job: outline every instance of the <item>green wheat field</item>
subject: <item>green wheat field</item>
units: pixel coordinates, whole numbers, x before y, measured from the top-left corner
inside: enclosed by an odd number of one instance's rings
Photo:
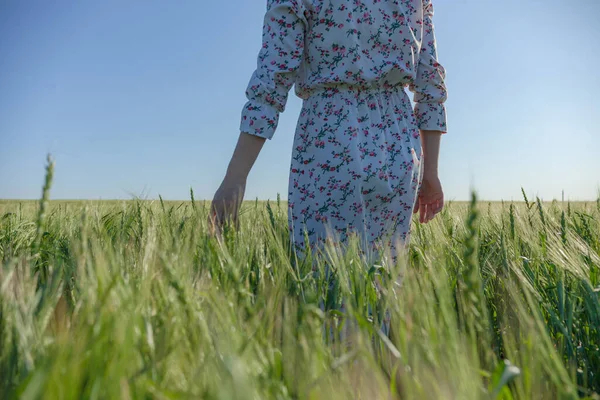
[[[243,203],[239,229],[226,229],[219,239],[210,234],[207,221],[209,203],[193,199],[184,202],[142,201],[50,201],[52,170],[50,164],[41,201],[0,201],[0,398],[13,399],[548,399],[600,399],[600,199],[589,203],[547,202],[525,198],[519,202],[452,203],[429,225],[414,224],[408,255],[394,266],[386,257],[368,265],[353,242],[345,249],[329,248],[313,257],[298,260],[292,251],[287,234],[286,204],[281,201]],[[378,330],[385,309],[392,315],[389,339]]]

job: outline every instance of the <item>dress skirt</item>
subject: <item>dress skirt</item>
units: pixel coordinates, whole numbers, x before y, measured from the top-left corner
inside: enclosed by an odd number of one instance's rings
[[[357,236],[363,250],[376,255],[383,249],[390,250],[393,256],[408,242],[413,209],[421,180],[422,151],[417,123],[411,103],[403,85],[386,88],[359,88],[347,86],[334,86],[319,90],[304,100],[294,139],[289,182],[289,225],[293,243],[297,251],[320,249],[327,240],[339,245],[347,243],[351,235]]]

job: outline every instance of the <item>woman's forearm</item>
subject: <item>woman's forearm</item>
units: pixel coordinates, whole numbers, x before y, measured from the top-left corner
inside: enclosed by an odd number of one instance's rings
[[[266,140],[266,139],[246,133],[242,132],[239,137],[235,150],[228,167],[227,172],[226,179],[246,179],[258,156]]]
[[[420,133],[424,159],[424,170],[425,174],[437,176],[438,172],[438,165],[442,132],[438,131],[422,130]]]

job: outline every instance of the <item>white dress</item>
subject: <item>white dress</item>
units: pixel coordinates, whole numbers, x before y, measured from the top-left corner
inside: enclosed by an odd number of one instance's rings
[[[247,91],[248,102],[242,112],[241,131],[270,139],[276,130],[279,114],[284,110],[290,88],[295,84],[296,94],[304,100],[295,135],[289,182],[289,224],[293,242],[299,250],[321,245],[327,237],[334,237],[336,243],[344,243],[352,233],[358,235],[365,249],[375,250],[383,244],[394,250],[408,242],[411,219],[421,176],[420,162],[422,157],[419,130],[446,131],[444,68],[438,63],[432,18],[433,8],[430,0],[268,0],[263,33],[263,45],[258,58],[258,67],[251,78]],[[414,111],[404,87],[414,92]]]

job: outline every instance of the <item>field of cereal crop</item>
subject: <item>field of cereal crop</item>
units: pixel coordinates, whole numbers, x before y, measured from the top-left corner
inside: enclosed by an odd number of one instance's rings
[[[244,203],[239,230],[226,230],[220,240],[210,235],[206,222],[208,203],[147,201],[48,201],[50,178],[42,201],[0,201],[0,388],[4,398],[40,399],[123,398],[289,399],[388,398],[441,399],[556,399],[597,398],[600,389],[600,203],[544,203],[531,199],[516,203],[452,203],[428,226],[415,222],[408,257],[394,266],[384,258],[375,264],[365,264],[354,244],[345,249],[329,249],[309,260],[297,260],[288,241],[286,207],[282,201]],[[390,338],[378,332],[384,309],[392,313]],[[338,331],[344,325],[350,333],[340,342]],[[401,286],[394,282],[397,275],[403,275]],[[345,313],[338,311],[344,301]]]

